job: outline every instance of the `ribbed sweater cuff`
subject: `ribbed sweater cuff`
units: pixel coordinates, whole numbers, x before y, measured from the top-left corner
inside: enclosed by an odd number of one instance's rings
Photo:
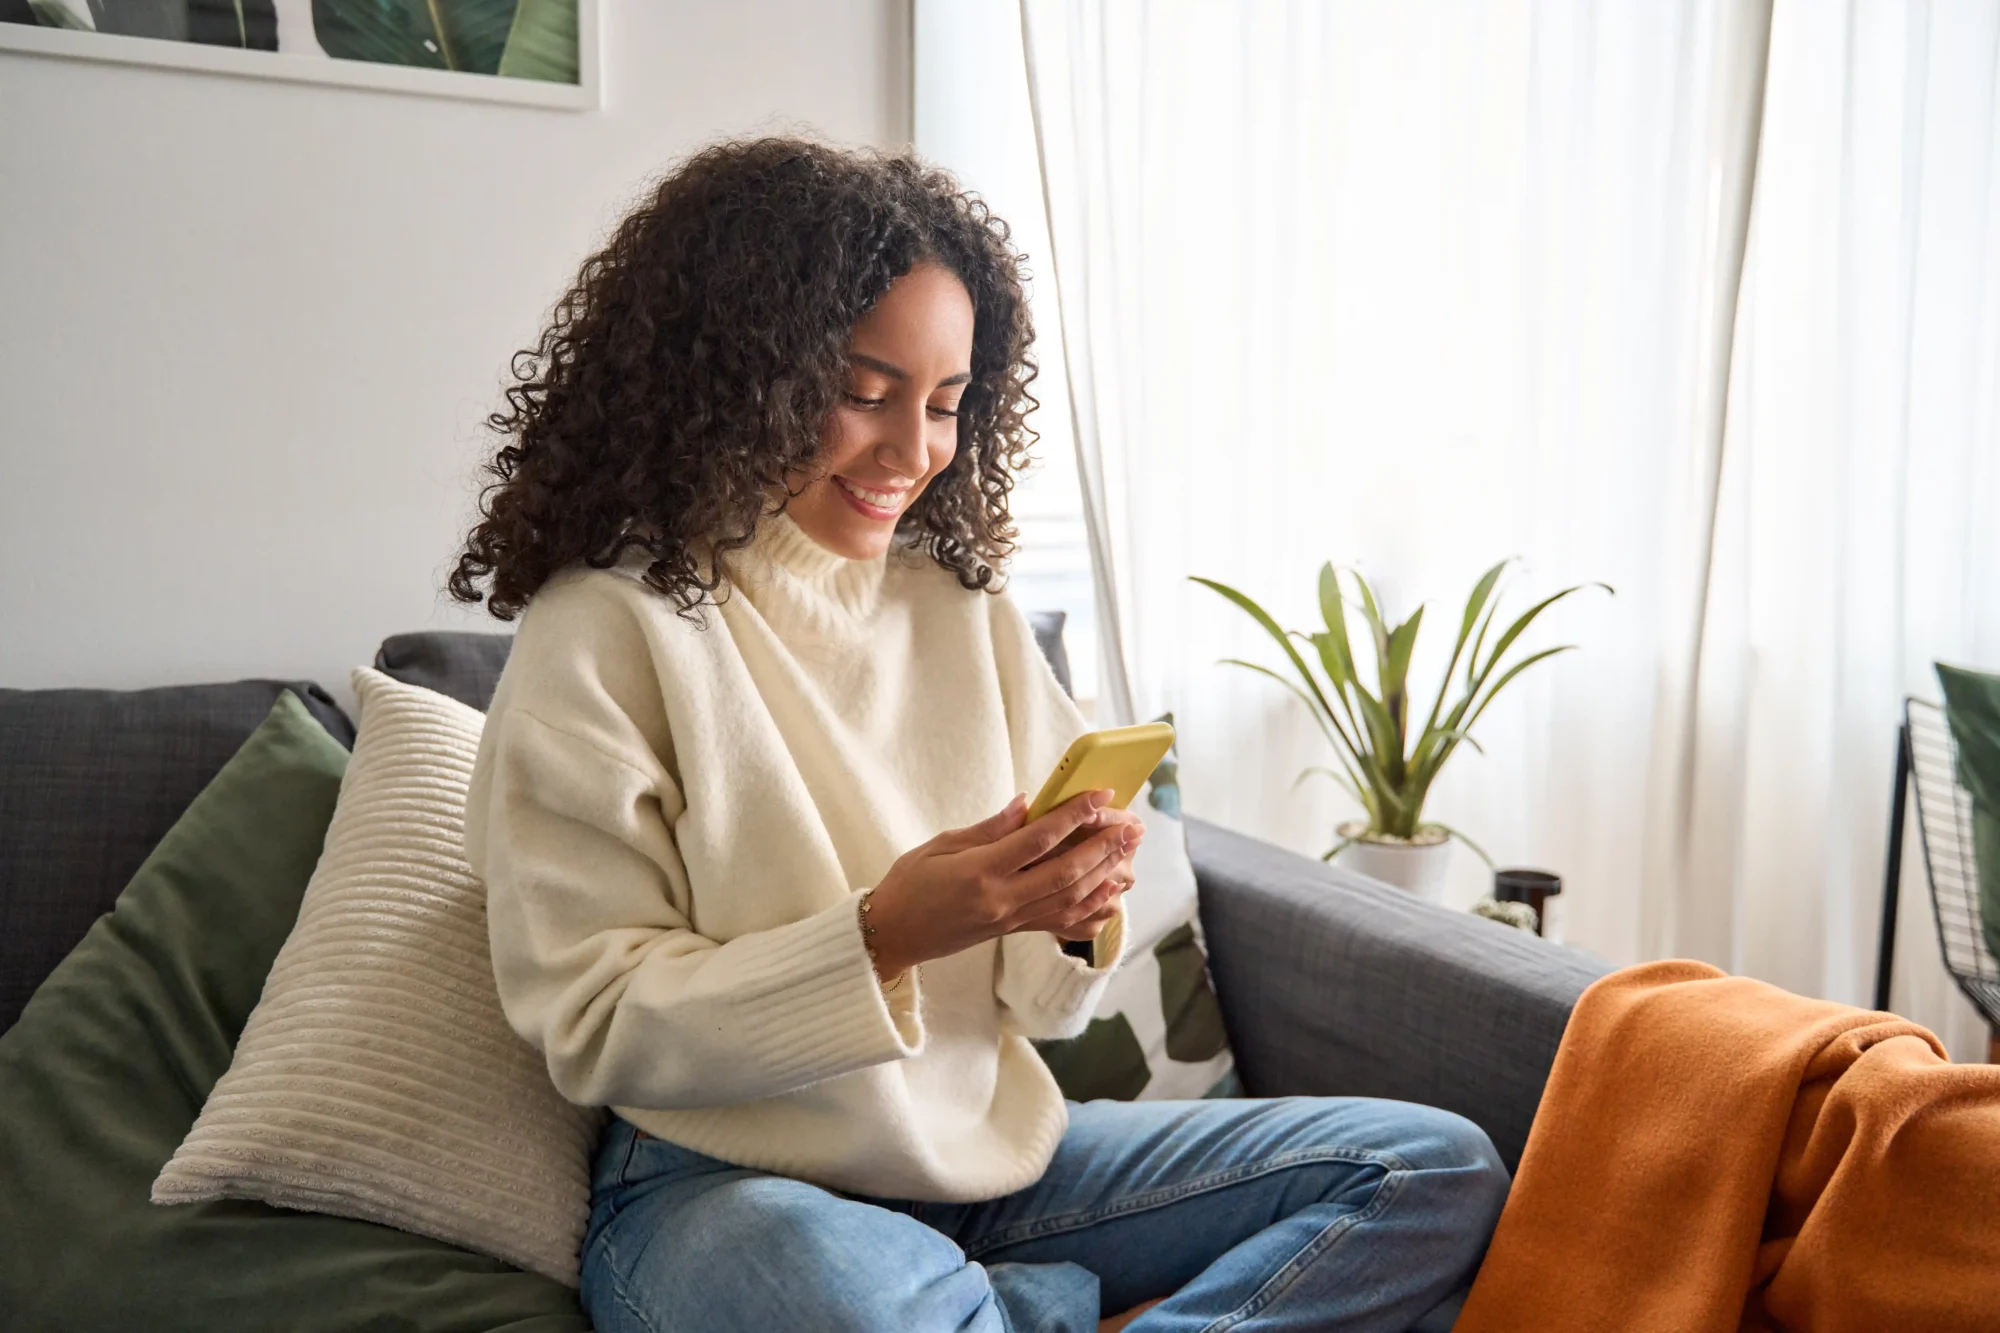
[[[783,937],[761,952],[737,989],[740,1023],[732,1025],[749,1047],[741,1053],[746,1062],[769,1071],[776,1085],[797,1088],[864,1068],[920,1054],[925,1044],[914,976],[885,996],[865,948],[859,926],[857,894],[781,931]]]
[[[1094,940],[1093,957],[1090,965],[1065,953],[1051,935],[1052,964],[1035,997],[1035,1006],[1056,1019],[1066,1019],[1074,1015],[1093,999],[1122,957],[1125,915],[1122,909]]]

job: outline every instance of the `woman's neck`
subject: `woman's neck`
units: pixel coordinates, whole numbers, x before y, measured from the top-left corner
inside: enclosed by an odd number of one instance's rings
[[[781,633],[799,628],[822,634],[862,628],[878,605],[888,554],[860,560],[847,558],[818,543],[784,511],[763,518],[750,544],[725,558],[729,579]]]

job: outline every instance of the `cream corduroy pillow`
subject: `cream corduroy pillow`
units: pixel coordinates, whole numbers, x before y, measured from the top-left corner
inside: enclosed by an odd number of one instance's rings
[[[566,1103],[550,1082],[542,1057],[511,1030],[500,1009],[490,959],[483,888],[463,857],[464,805],[484,716],[449,698],[360,667],[352,676],[360,704],[359,734],[322,852],[293,931],[280,951],[224,1076],[152,1189],[154,1203],[169,1204],[232,1197],[374,1221],[476,1250],[574,1286],[588,1210],[589,1160],[602,1112]]]

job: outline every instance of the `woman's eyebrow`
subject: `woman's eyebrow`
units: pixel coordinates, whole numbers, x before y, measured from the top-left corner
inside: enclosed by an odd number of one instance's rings
[[[860,353],[852,353],[850,359],[854,362],[858,363],[896,380],[905,380],[909,377],[906,371],[893,363]],[[938,387],[947,387],[968,383],[971,378],[970,372],[966,371],[953,375],[939,382]]]

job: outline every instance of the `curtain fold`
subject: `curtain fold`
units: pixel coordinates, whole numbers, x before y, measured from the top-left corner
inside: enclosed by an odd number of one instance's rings
[[[1026,0],[1022,7],[1067,360],[1076,392],[1078,470],[1088,477],[1098,578],[1110,586],[1102,677],[1123,657],[1132,716],[1176,712],[1190,809],[1316,855],[1352,810],[1331,785],[1293,779],[1328,758],[1316,733],[1282,690],[1216,660],[1269,653],[1254,627],[1186,576],[1200,574],[1242,587],[1295,627],[1312,623],[1321,561],[1362,568],[1399,613],[1435,605],[1412,679],[1434,682],[1450,645],[1444,628],[1483,569],[1519,555],[1510,606],[1569,583],[1604,579],[1618,598],[1574,599],[1550,615],[1540,642],[1584,645],[1520,680],[1480,723],[1487,757],[1463,750],[1435,788],[1432,810],[1510,863],[1546,865],[1566,876],[1562,926],[1571,938],[1621,962],[1640,956],[1640,881],[1657,692],[1670,599],[1668,495],[1686,495],[1703,338],[1728,335],[1727,319],[1701,324],[1717,264],[1716,122],[1736,105],[1719,88],[1732,5],[1596,6],[1544,3],[1354,5]],[[1457,853],[1449,896],[1465,904],[1490,886],[1482,864]]]
[[[1058,322],[1079,488],[1092,560],[1099,662],[1097,721],[1126,726],[1138,720],[1127,654],[1120,582],[1122,534],[1113,526],[1114,488],[1122,487],[1120,452],[1104,445],[1127,428],[1119,397],[1130,376],[1098,372],[1093,332],[1106,337],[1126,300],[1116,289],[1130,275],[1108,271],[1116,254],[1114,202],[1105,193],[1087,194],[1082,183],[1087,174],[1104,177],[1114,151],[1108,90],[1075,64],[1108,70],[1103,41],[1128,39],[1144,15],[1133,10],[1108,34],[1104,22],[1067,25],[1061,13],[1036,13],[1036,5],[1021,5],[1023,55],[1035,132],[1054,280],[1060,292],[1066,265],[1079,327]],[[1037,44],[1035,23],[1061,30]],[[1093,311],[1102,315],[1093,331]]]
[[[1098,619],[1098,721],[1119,727],[1137,722],[1120,578],[1129,541],[1111,517],[1126,495],[1120,448],[1105,446],[1131,429],[1121,399],[1137,368],[1116,362],[1117,327],[1137,294],[1126,289],[1135,275],[1118,267],[1118,228],[1143,224],[1126,199],[1083,187],[1085,178],[1109,179],[1114,153],[1129,152],[1138,126],[1113,120],[1121,111],[1105,81],[1113,66],[1105,42],[1132,42],[1145,25],[1143,10],[1129,10],[1104,22],[1102,14],[1068,13],[1022,3],[1020,23],[1050,248],[1050,266],[1059,293],[1067,273],[1076,327],[1063,317],[1058,325],[1076,457],[1076,481],[1082,493]],[[1097,365],[1100,349],[1111,355],[1102,373]],[[1045,39],[1036,43],[1036,24],[1042,24]],[[1119,71],[1145,73],[1126,62]]]
[[[1773,30],[1766,116],[1697,669],[1685,702],[1692,720],[1694,784],[1675,905],[1679,924],[1655,950],[1685,953],[1810,994],[1869,1004],[1897,725],[1903,696],[1937,697],[1931,663],[1939,658],[2000,670],[2000,298],[2000,5],[1780,3]],[[1911,837],[1892,1005],[1938,1031],[1958,1058],[1984,1058],[1984,1028],[1942,973],[1917,842]]]
[[[1713,107],[1701,156],[1705,168],[1693,186],[1702,193],[1703,221],[1697,234],[1703,253],[1694,267],[1703,284],[1692,336],[1687,432],[1676,453],[1681,462],[1667,500],[1663,639],[1648,786],[1648,822],[1639,879],[1639,956],[1654,958],[1685,954],[1713,960],[1702,939],[1703,904],[1689,902],[1690,853],[1701,781],[1697,704],[1726,440],[1727,409],[1753,200],[1772,24],[1769,0],[1753,0],[1721,10],[1711,54]]]
[[[1312,624],[1320,561],[1364,569],[1399,613],[1434,606],[1412,680],[1435,680],[1464,593],[1494,559],[1521,556],[1512,606],[1574,581],[1608,580],[1617,599],[1566,602],[1540,639],[1583,646],[1521,680],[1480,723],[1485,757],[1461,751],[1434,791],[1431,811],[1513,862],[1564,874],[1559,931],[1614,962],[1683,953],[1829,997],[1865,1002],[1896,706],[1939,655],[2000,666],[1995,396],[2000,252],[1993,4],[1594,4],[1531,0],[1355,6],[1264,0],[1223,7],[1176,0],[1021,0],[1021,17],[1099,602],[1104,710],[1119,721],[1174,710],[1181,727],[1184,800],[1197,813],[1315,854],[1352,809],[1334,788],[1293,777],[1327,757],[1303,710],[1272,683],[1215,663],[1225,655],[1271,660],[1255,628],[1187,577],[1200,573],[1242,587],[1295,627]],[[1938,972],[1930,927],[1911,921],[1898,1003],[1965,1049],[1969,1022]],[[1485,867],[1458,853],[1449,897],[1464,904],[1488,886]]]

